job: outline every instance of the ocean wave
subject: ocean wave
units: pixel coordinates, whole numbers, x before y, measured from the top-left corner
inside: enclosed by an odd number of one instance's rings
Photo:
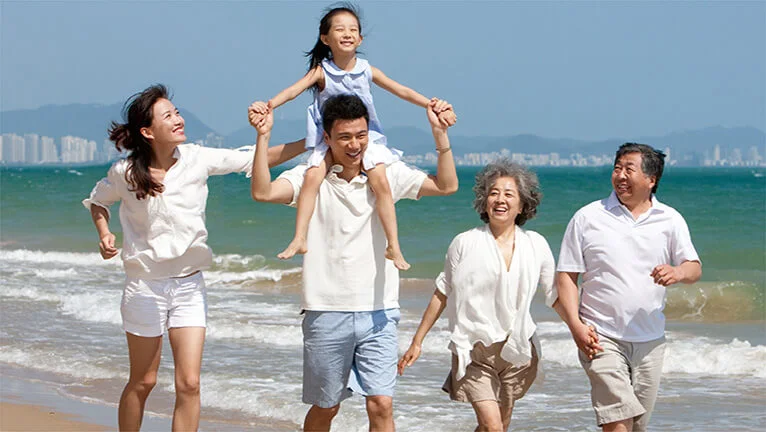
[[[59,264],[71,266],[83,266],[88,267],[92,266],[118,268],[122,268],[122,261],[119,256],[106,261],[97,253],[83,253],[16,249],[14,250],[0,250],[0,261],[42,264]]]
[[[211,270],[204,273],[207,284],[211,284],[223,283],[228,284],[253,281],[266,281],[279,282],[285,275],[297,274],[301,272],[301,268],[281,269],[264,269],[252,270],[240,272],[222,271]]]
[[[284,430],[294,429],[302,423],[304,412],[294,408],[295,401],[300,398],[301,386],[300,382],[291,382],[269,378],[252,377],[244,378],[237,378],[211,373],[203,374],[201,378],[204,390],[201,395],[201,405],[222,409],[241,411],[260,417],[285,421],[291,423]]]
[[[688,286],[679,285],[668,288],[666,305],[664,311],[667,318],[684,321],[729,322],[757,320],[761,321],[766,319],[765,287],[740,281],[732,282],[703,282]]]
[[[123,372],[110,370],[94,365],[92,361],[85,359],[79,360],[53,351],[28,349],[22,350],[17,348],[7,347],[0,347],[0,362],[17,365],[22,367],[60,374],[83,379],[99,379],[118,378],[122,377]]]
[[[450,352],[448,348],[451,333],[445,328],[438,328],[434,326],[424,339],[421,349],[422,354],[449,355]],[[416,330],[404,330],[399,332],[399,336],[398,341],[400,354],[403,354],[409,347]]]
[[[207,336],[213,338],[247,339],[251,339],[256,343],[268,346],[301,346],[303,339],[301,327],[296,325],[292,326],[286,325],[259,324],[241,323],[235,323],[231,322],[222,323],[208,322]]]
[[[33,271],[34,276],[44,279],[71,279],[77,277],[78,275],[77,271],[73,268],[69,268],[65,270],[52,269],[50,270],[44,269],[37,269]]]
[[[718,376],[739,375],[760,378],[766,378],[766,370],[763,366],[766,362],[766,346],[759,345],[753,346],[748,341],[741,341],[735,338],[729,343],[724,343],[708,338],[691,337],[670,333],[668,339],[663,367],[663,373],[669,380],[679,373],[694,375],[703,375]],[[568,367],[580,368],[576,345],[571,338],[561,339],[541,339],[544,361],[561,366]]]
[[[15,298],[22,298],[37,301],[44,301],[59,302],[61,298],[59,295],[44,292],[37,288],[29,286],[19,287],[11,287],[5,286],[0,292],[0,297]]]
[[[673,374],[708,375],[720,376],[739,375],[766,378],[766,346],[760,345],[753,346],[750,342],[737,339],[727,342],[710,338],[692,336],[679,332],[668,332],[668,338],[663,373],[671,379]],[[568,368],[580,368],[576,345],[570,335],[568,328],[563,322],[538,322],[537,334],[540,340],[544,362]],[[448,347],[450,334],[446,328],[439,329],[435,327],[428,334],[424,341],[422,349],[423,354],[449,355]],[[400,354],[406,351],[414,334],[413,330],[400,332],[399,345]]]
[[[264,267],[266,264],[266,260],[264,256],[258,255],[245,256],[237,254],[216,254],[213,260],[213,269],[230,270],[245,270]]]
[[[62,296],[60,299],[59,309],[62,313],[83,321],[107,323],[121,325],[122,321],[120,309],[120,296],[117,292],[111,291],[98,291],[81,294],[71,294]]]
[[[545,337],[562,335],[569,336],[570,334],[569,330],[567,326],[564,322],[543,321],[536,323],[537,327],[536,334],[541,338]]]
[[[255,317],[261,321],[265,319],[274,320],[278,320],[280,324],[294,324],[299,318],[300,306],[296,304],[279,304],[263,302],[255,302],[248,298],[233,298],[228,292],[213,301],[208,302],[211,317],[216,317],[226,313],[232,319],[242,319],[247,320]],[[208,296],[209,300],[217,296],[218,293],[211,294],[209,291]]]
[[[766,378],[766,346],[761,345],[753,346],[747,341],[741,341],[735,337],[731,342],[725,344],[706,338],[695,338],[683,340],[674,340],[668,344],[663,370],[663,374],[676,373],[681,373],[701,375],[745,375],[760,378]]]

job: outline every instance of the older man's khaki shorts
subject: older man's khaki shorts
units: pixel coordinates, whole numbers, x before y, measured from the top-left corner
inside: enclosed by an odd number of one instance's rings
[[[618,340],[599,334],[599,343],[605,349],[590,360],[578,349],[580,361],[591,382],[591,398],[599,427],[606,424],[633,418],[634,422],[633,431],[645,431],[657,398],[665,351],[665,337],[649,342],[633,343]]]
[[[528,363],[520,365],[514,365],[501,358],[500,353],[506,341],[491,344],[488,348],[481,343],[476,343],[471,352],[471,363],[467,366],[465,376],[460,380],[455,380],[455,373],[458,368],[458,360],[456,355],[452,355],[452,369],[443,386],[443,390],[449,394],[452,400],[471,403],[488,400],[494,400],[505,406],[513,406],[515,401],[522,398],[526,393],[536,378],[538,365],[538,356],[534,346],[531,342],[532,358]]]

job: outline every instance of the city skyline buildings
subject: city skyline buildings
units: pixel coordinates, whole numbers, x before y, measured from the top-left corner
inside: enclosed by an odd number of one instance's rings
[[[70,135],[59,137],[58,142],[52,137],[31,133],[20,135],[13,133],[0,134],[0,165],[8,166],[17,165],[73,165],[102,164],[118,159],[121,155],[107,138],[99,145],[96,141]],[[574,167],[581,166],[605,166],[613,163],[613,156],[606,154],[584,154],[578,150],[565,155],[560,152],[536,153],[514,152],[509,147],[497,151],[483,152],[467,152],[461,155],[455,155],[456,164],[462,166],[479,166],[484,165],[500,157],[506,157],[516,162],[531,166]],[[756,146],[751,146],[743,151],[740,147],[733,147],[729,152],[724,152],[719,144],[701,154],[691,155],[674,152],[670,146],[662,149],[666,156],[666,165],[671,166],[678,165],[712,167],[766,167],[766,162]],[[437,153],[430,152],[423,154],[405,154],[402,159],[406,162],[416,165],[435,165]],[[200,139],[190,142],[210,147],[225,147],[225,137],[209,132],[204,139]]]

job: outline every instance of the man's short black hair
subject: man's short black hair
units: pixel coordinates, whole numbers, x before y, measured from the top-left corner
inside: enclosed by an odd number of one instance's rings
[[[331,97],[324,103],[322,111],[322,125],[325,132],[329,135],[336,120],[354,120],[363,117],[369,126],[369,112],[363,101],[357,95],[351,94],[344,94]]]
[[[640,153],[642,160],[641,168],[645,175],[655,177],[655,184],[652,189],[652,193],[656,193],[664,168],[664,159],[666,155],[650,146],[645,144],[633,143],[625,143],[619,147],[616,153],[614,164],[616,165],[619,159],[626,154],[633,153]]]

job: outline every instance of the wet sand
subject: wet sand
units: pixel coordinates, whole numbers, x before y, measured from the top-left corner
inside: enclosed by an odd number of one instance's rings
[[[18,376],[18,370],[13,371],[3,368],[0,372],[0,432],[21,431],[117,431],[117,404],[90,403],[86,400],[77,399],[64,394],[59,390],[57,384],[32,378],[29,370],[23,378]],[[199,429],[203,431],[234,431],[249,430],[278,431],[297,430],[296,426],[288,422],[254,418],[243,421],[226,421],[214,412],[212,418],[206,415],[204,406]],[[147,412],[144,417],[141,429],[145,431],[162,431],[171,429],[172,417],[164,415],[157,415]]]
[[[0,405],[0,431],[60,431],[64,432],[85,431],[106,431],[111,429],[108,426],[82,422],[80,417],[58,411],[55,409],[43,406],[2,402]]]

